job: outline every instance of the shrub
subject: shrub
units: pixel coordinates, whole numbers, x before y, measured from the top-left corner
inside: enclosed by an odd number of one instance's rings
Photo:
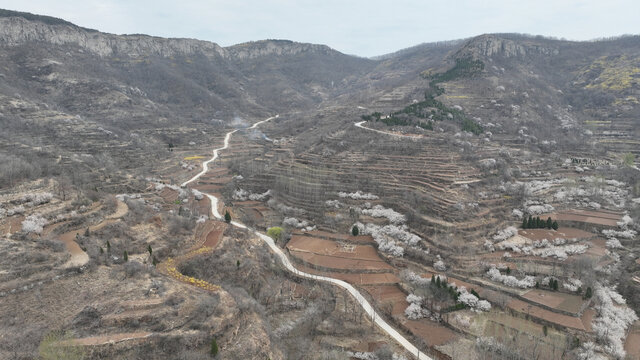
[[[282,237],[283,229],[280,227],[272,227],[267,230],[267,235],[273,239],[276,242],[280,241]]]
[[[217,342],[215,338],[214,337],[211,341],[211,345],[210,352],[211,356],[214,357],[218,354],[218,347]]]
[[[85,356],[84,349],[78,346],[74,346],[70,341],[73,337],[69,332],[54,331],[46,335],[43,339],[38,348],[39,357],[43,360],[82,360]]]

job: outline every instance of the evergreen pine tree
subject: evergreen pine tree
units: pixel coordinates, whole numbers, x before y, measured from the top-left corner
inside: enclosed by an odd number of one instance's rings
[[[125,250],[123,254],[123,258],[124,262],[128,262],[128,254],[126,250]]]
[[[436,277],[436,285],[439,289],[441,286],[441,282],[439,277],[440,276]]]
[[[148,251],[150,256],[152,255],[152,248],[150,244],[149,244],[147,248]]]
[[[552,226],[552,227],[554,230],[558,230],[559,226],[557,222],[558,221],[553,221]]]
[[[551,217],[548,217],[547,221],[546,222],[546,228],[548,229],[552,229],[552,221]]]
[[[523,217],[522,228],[523,229],[527,229],[527,225],[528,225],[526,217],[524,219]]]
[[[352,232],[351,230],[353,236],[358,236],[359,234],[359,229],[355,224],[352,228]]]
[[[436,284],[436,281],[435,274],[432,274],[431,283],[430,283],[432,286]]]
[[[587,287],[585,294],[585,298],[587,298],[587,299],[592,297],[592,289],[591,287]]]
[[[111,245],[109,241],[107,239],[106,245],[108,254],[109,253],[111,252]]]
[[[528,223],[527,228],[530,229],[534,228],[534,225],[532,216],[530,215],[528,219]]]
[[[227,211],[226,211],[224,216],[225,222],[230,223],[231,221],[231,216],[229,212]]]

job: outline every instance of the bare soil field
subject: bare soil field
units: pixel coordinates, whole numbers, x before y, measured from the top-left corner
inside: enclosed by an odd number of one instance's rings
[[[640,358],[640,321],[636,321],[631,327],[625,343],[624,348],[630,358],[636,359]]]
[[[419,320],[406,320],[403,325],[410,330],[410,332],[426,341],[431,346],[438,346],[455,340],[460,336],[452,330],[427,319],[423,319]]]
[[[556,309],[565,311],[576,314],[580,312],[582,306],[585,301],[579,296],[565,293],[548,291],[539,289],[533,289],[523,295],[523,297],[530,300]]]
[[[290,254],[299,259],[310,264],[326,268],[357,271],[391,270],[393,267],[383,261],[367,260],[348,258],[350,257],[344,258],[335,256],[321,255],[301,251],[291,250]]]
[[[579,318],[553,312],[530,304],[521,300],[513,299],[507,304],[507,307],[518,312],[539,318],[540,319],[566,327],[586,331],[581,319]]]
[[[287,247],[292,255],[311,264],[327,268],[355,270],[374,270],[393,269],[390,265],[383,261],[379,256],[375,248],[367,245],[353,245],[312,237],[295,235],[288,243]]]
[[[387,304],[392,304],[391,314],[403,316],[405,309],[409,305],[406,299],[406,295],[397,285],[376,285],[374,286],[365,286],[363,287],[373,298],[376,304],[383,307]]]
[[[537,229],[529,229],[525,230],[521,229],[518,232],[518,234],[534,241],[539,240],[540,241],[546,239],[550,241],[557,238],[574,239],[589,239],[598,235],[586,231],[574,228],[562,227],[557,230]]]
[[[561,359],[566,340],[566,336],[554,329],[548,329],[548,335],[544,337],[543,326],[527,320],[523,318],[501,313],[491,313],[490,316],[483,314],[479,315],[475,320],[479,329],[475,331],[481,331],[483,336],[494,337],[500,339],[506,343],[512,343],[522,350],[527,349],[539,349],[538,358],[543,359]]]
[[[603,210],[598,211],[578,210],[565,210],[557,213],[548,215],[559,221],[572,221],[585,223],[599,225],[615,227],[622,217],[622,214],[615,212]],[[541,215],[541,218],[548,216],[546,215]]]
[[[298,264],[294,265],[300,270],[308,273],[330,277],[346,281],[354,285],[390,285],[399,283],[400,279],[394,274],[390,272],[388,273],[350,273],[331,271],[327,271],[315,269]]]
[[[374,243],[373,238],[369,235],[361,235],[355,236],[344,234],[334,233],[318,230],[308,232],[304,233],[314,237],[331,240],[346,241],[357,243]]]

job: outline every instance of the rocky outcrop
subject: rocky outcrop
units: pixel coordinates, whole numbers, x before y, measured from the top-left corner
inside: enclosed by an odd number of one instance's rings
[[[328,55],[338,52],[325,45],[312,44],[306,43],[298,43],[286,40],[265,40],[263,41],[249,42],[232,46],[225,49],[229,57],[240,60],[253,59],[260,57],[273,55],[278,56],[288,56],[297,55],[303,53],[314,53]]]
[[[0,19],[0,44],[4,45],[13,46],[34,42],[44,42],[56,45],[74,45],[101,56],[130,56],[134,57],[154,55],[166,57],[180,55],[202,54],[213,57],[226,55],[224,49],[215,43],[191,39],[168,39],[143,35],[117,35],[91,31],[72,25],[50,25],[37,21],[30,21],[20,17],[5,17]]]
[[[291,56],[303,53],[313,53],[327,55],[339,53],[325,45],[309,44],[283,40],[269,40],[245,43],[224,48],[212,42],[191,39],[163,38],[144,35],[119,35],[103,33],[86,29],[70,24],[59,24],[53,25],[38,21],[32,21],[18,16],[0,18],[0,45],[15,46],[33,42],[43,42],[55,45],[68,45],[77,46],[100,56],[127,56],[131,57],[150,56],[168,57],[172,56],[201,54],[210,57],[221,57],[231,60],[248,60],[270,55],[279,56]]]
[[[461,49],[456,53],[456,57],[462,57],[471,56],[475,58],[480,56],[485,57],[492,57],[499,56],[508,58],[513,57],[524,57],[532,55],[538,55],[551,56],[559,54],[559,50],[554,47],[548,46],[529,40],[524,39],[519,41],[512,40],[494,35],[482,35],[472,39]]]

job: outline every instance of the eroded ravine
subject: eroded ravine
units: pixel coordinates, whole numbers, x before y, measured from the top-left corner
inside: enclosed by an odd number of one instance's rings
[[[415,356],[419,359],[432,359],[422,352],[394,328],[390,325],[377,313],[373,307],[357,289],[350,284],[344,281],[324,276],[315,275],[300,271],[294,267],[286,255],[275,243],[272,238],[256,230],[251,230],[257,236],[263,240],[281,261],[285,268],[292,273],[298,276],[319,281],[327,282],[338,286],[347,291],[358,303],[366,313],[379,328],[403,347],[407,351]],[[219,152],[228,148],[231,135],[239,130],[236,129],[229,132],[225,135],[223,146],[214,150],[212,158],[204,162],[202,171],[181,185],[183,187],[195,181],[203,175],[209,170],[209,164],[215,161],[219,156]],[[222,220],[222,216],[218,210],[218,198],[210,194],[203,192],[211,201],[211,213],[217,219]],[[278,117],[277,115],[253,124],[249,129],[253,129],[261,124]],[[249,229],[245,225],[236,221],[231,221],[231,225],[235,226],[242,229]],[[377,130],[366,128],[364,129],[376,131]]]

